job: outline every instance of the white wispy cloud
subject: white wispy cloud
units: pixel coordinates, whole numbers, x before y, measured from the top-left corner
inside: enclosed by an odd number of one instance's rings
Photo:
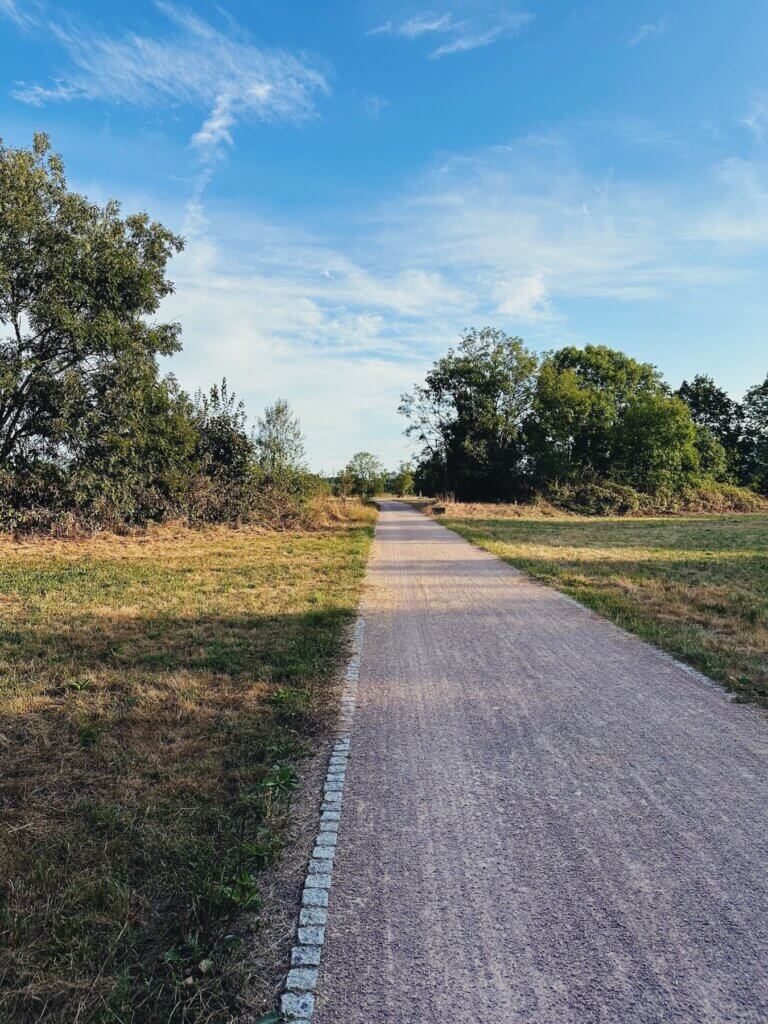
[[[479,12],[466,17],[459,17],[453,12],[440,13],[432,11],[420,12],[402,21],[388,21],[370,30],[367,35],[388,35],[401,37],[412,41],[427,35],[445,36],[445,41],[430,52],[429,56],[434,59],[483,47],[503,38],[511,37],[517,34],[534,19],[530,12],[511,12],[503,9],[490,12]]]
[[[445,32],[452,28],[456,23],[452,13],[436,14],[432,12],[421,12],[401,22],[387,22],[372,29],[366,34],[373,35],[389,34],[401,36],[408,39],[415,39],[423,35],[434,32]]]
[[[76,100],[99,100],[148,108],[175,104],[210,110],[192,142],[197,149],[214,151],[232,141],[231,131],[237,122],[250,119],[300,121],[314,115],[316,96],[329,91],[327,70],[321,65],[280,50],[259,47],[244,36],[222,31],[187,10],[165,3],[157,4],[168,21],[165,35],[154,37],[132,33],[115,37],[83,23],[46,19],[36,24],[62,46],[70,65],[50,83],[19,83],[13,93],[18,100],[35,105]]]
[[[498,301],[497,312],[503,316],[528,323],[552,318],[553,316],[547,293],[545,277],[541,272],[535,272],[519,278],[501,281],[495,289],[495,297]]]
[[[533,14],[526,12],[501,16],[496,22],[486,27],[471,23],[465,24],[453,32],[449,40],[438,47],[429,55],[435,60],[448,55],[469,51],[486,46],[503,38],[509,38],[518,34],[533,20]]]
[[[0,16],[8,17],[20,27],[25,29],[30,27],[35,23],[40,4],[35,0],[4,0],[0,0]]]
[[[628,41],[628,46],[635,46],[649,39],[662,34],[665,30],[665,24],[663,20],[659,20],[642,24]]]
[[[384,109],[389,106],[389,101],[383,96],[376,94],[370,94],[363,97],[362,102],[363,108],[367,116],[372,120],[376,120]]]
[[[243,383],[250,408],[257,408],[277,394],[285,394],[300,413],[310,436],[312,461],[317,468],[336,469],[352,452],[343,448],[348,437],[394,464],[404,453],[396,411],[398,396],[467,326],[491,324],[522,335],[539,347],[582,342],[573,311],[595,299],[622,323],[619,307],[626,307],[626,326],[641,312],[676,304],[690,310],[715,295],[733,296],[737,287],[751,288],[758,260],[768,260],[768,182],[759,164],[726,159],[675,185],[660,178],[643,182],[611,174],[601,178],[588,171],[569,139],[552,135],[451,158],[375,209],[344,210],[333,228],[281,224],[217,206],[171,269],[178,288],[163,311],[182,322],[186,350],[173,361],[185,386],[205,385],[213,371]],[[594,339],[620,344],[622,335]]]
[[[742,124],[750,131],[756,141],[761,142],[765,141],[768,136],[768,96],[762,95],[755,95],[752,99],[748,113],[740,119]]]
[[[569,300],[605,299],[620,302],[657,300],[681,290],[722,285],[733,270],[735,256],[724,259],[721,244],[731,239],[756,244],[763,227],[744,218],[735,179],[757,211],[764,208],[757,181],[750,181],[743,169],[713,170],[707,188],[720,199],[714,206],[670,187],[614,178],[596,179],[584,171],[567,147],[549,139],[526,141],[468,157],[455,157],[438,169],[409,200],[387,210],[388,229],[378,248],[392,243],[394,254],[407,240],[410,261],[439,272],[446,282],[460,284],[481,309],[506,316],[512,322],[553,320]],[[763,246],[768,253],[768,236],[763,235]]]

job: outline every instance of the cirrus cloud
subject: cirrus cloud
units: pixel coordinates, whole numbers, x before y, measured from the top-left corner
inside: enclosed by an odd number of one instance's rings
[[[214,152],[231,141],[231,130],[239,120],[301,121],[316,115],[315,98],[329,91],[328,70],[322,63],[281,50],[258,47],[243,33],[224,32],[188,10],[164,2],[156,4],[169,23],[165,35],[152,37],[135,33],[113,36],[83,23],[36,16],[35,27],[58,43],[68,58],[69,66],[49,83],[18,83],[13,94],[18,101],[38,106],[53,102],[96,100],[145,108],[173,105],[210,110],[191,143],[199,150]]]
[[[448,55],[466,52],[486,46],[503,38],[509,38],[518,34],[534,19],[530,12],[513,12],[503,9],[490,12],[482,12],[459,18],[454,12],[435,12],[430,10],[417,13],[401,21],[388,21],[369,30],[368,36],[391,35],[413,41],[425,36],[437,36],[444,40],[429,53],[430,59],[439,59]]]

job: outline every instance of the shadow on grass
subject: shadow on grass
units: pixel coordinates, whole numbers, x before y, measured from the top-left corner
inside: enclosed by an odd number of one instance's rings
[[[235,935],[238,916],[259,909],[259,873],[279,855],[289,796],[296,784],[295,765],[328,711],[328,688],[352,613],[336,609],[281,615],[101,617],[75,610],[54,628],[42,620],[0,629],[0,819],[0,1019],[12,1022],[158,1022],[228,1020],[238,1002],[242,978]]]

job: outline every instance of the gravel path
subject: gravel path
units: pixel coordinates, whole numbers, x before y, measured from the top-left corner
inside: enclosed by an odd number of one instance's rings
[[[531,581],[412,509],[385,503],[377,530],[364,612],[368,621],[314,1024],[676,1024],[765,1024],[768,1019],[768,726],[757,711],[732,703],[724,692],[557,593]]]

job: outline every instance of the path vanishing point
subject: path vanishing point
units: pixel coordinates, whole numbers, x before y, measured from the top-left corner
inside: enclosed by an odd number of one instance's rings
[[[760,711],[732,702],[726,692],[565,597],[533,581],[407,506],[383,503],[363,606],[366,627],[323,953],[315,1000],[314,1024],[750,1024],[768,1023],[768,724]]]

